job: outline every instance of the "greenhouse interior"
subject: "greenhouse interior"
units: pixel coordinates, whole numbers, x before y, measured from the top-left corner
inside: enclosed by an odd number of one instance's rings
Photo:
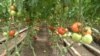
[[[0,56],[100,56],[100,0],[0,0]]]

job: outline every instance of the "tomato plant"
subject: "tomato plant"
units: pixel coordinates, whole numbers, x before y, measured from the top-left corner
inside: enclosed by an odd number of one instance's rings
[[[28,37],[32,37],[32,32],[34,32],[33,36],[34,34],[38,35],[38,31],[41,32],[45,32],[46,29],[41,30],[42,26],[40,29],[41,24],[45,21],[46,21],[47,27],[48,28],[47,31],[49,30],[52,32],[48,32],[50,33],[53,32],[50,36],[54,41],[56,43],[60,42],[58,41],[64,38],[59,38],[62,37],[69,37],[71,36],[73,41],[75,42],[79,42],[81,41],[82,43],[86,43],[90,44],[92,40],[92,36],[88,36],[92,34],[92,31],[90,27],[87,27],[89,24],[89,26],[93,26],[94,27],[94,23],[93,23],[94,21],[96,25],[100,25],[99,20],[100,22],[100,14],[99,9],[100,9],[98,5],[100,4],[99,1],[100,0],[96,1],[84,0],[86,1],[82,0],[69,0],[71,1],[67,0],[2,0],[4,1],[0,1],[0,18],[7,18],[7,21],[3,21],[4,26],[7,25],[7,27],[10,28],[10,26],[11,23],[14,23],[15,27],[14,29],[16,28],[16,30],[9,30],[9,29],[6,30],[10,32],[7,32],[6,34],[6,31],[4,32],[3,33],[4,36],[9,35],[10,37],[14,37],[17,29],[18,30],[20,30],[21,27],[15,23],[21,23],[19,24],[23,27],[21,28],[25,27],[29,27],[28,33],[27,35]],[[51,43],[54,42],[52,41],[47,43],[49,44],[47,45],[51,45],[55,43]],[[71,31],[69,29],[65,28],[63,28],[68,26],[70,26]],[[40,39],[38,37],[34,37],[34,40]],[[83,25],[86,26],[86,27],[82,28]],[[44,25],[43,28],[45,27],[45,24],[42,25]],[[58,27],[60,26],[64,26],[62,27]],[[67,33],[70,31],[71,33]],[[11,20],[8,19],[9,17]],[[11,27],[11,28],[12,29],[14,27]],[[0,23],[2,21],[1,19]],[[84,21],[87,20],[87,22]],[[2,25],[1,23],[0,27]],[[48,34],[47,33],[45,34],[44,35]],[[82,34],[81,32],[82,29]],[[91,24],[92,22],[93,24]],[[31,28],[32,26],[32,30]],[[42,35],[41,33],[40,35]],[[83,37],[82,35],[83,33]],[[35,56],[34,54],[33,56]],[[39,21],[36,21],[37,20]],[[21,24],[22,23],[24,24]],[[14,25],[11,25],[12,26]],[[30,42],[30,39],[29,40]]]

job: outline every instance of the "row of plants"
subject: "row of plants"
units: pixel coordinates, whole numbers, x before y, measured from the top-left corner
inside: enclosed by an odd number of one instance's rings
[[[31,42],[27,40],[32,40],[32,35],[35,35],[39,29],[40,24],[45,21],[46,22],[48,26],[48,30],[50,31],[50,34],[52,34],[51,42],[56,42],[56,47],[57,46],[58,46],[57,42],[58,43],[60,39],[64,39],[65,37],[65,39],[69,38],[70,39],[76,43],[77,42],[90,44],[93,40],[91,35],[92,33],[91,27],[97,27],[100,23],[99,24],[100,19],[99,10],[100,8],[99,3],[100,1],[98,0],[2,0],[4,1],[0,1],[0,24],[1,22],[0,26],[2,27],[3,26],[7,29],[5,29],[2,31],[4,36],[9,37],[7,38],[12,37],[10,38],[16,37],[13,35],[16,35],[18,29],[19,31],[22,28],[27,27],[25,26],[29,27],[28,34],[27,33],[28,39],[27,37],[25,43],[30,43],[30,47],[31,47],[32,41]],[[50,45],[53,43],[49,43]],[[33,47],[32,49],[34,49]],[[80,30],[82,31],[79,31]],[[70,34],[72,35],[69,35]]]

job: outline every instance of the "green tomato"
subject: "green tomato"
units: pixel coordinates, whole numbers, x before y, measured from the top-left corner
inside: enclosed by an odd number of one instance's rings
[[[15,16],[16,15],[16,11],[12,10],[11,12],[10,10],[10,15]]]
[[[66,38],[67,37],[67,33],[66,32],[64,35],[61,36]]]
[[[72,36],[72,40],[76,42],[79,42],[81,40],[82,36],[82,35],[77,33],[73,33]]]
[[[7,36],[9,34],[7,32],[3,32],[3,36]]]
[[[91,35],[88,34],[88,35],[83,36],[81,42],[85,44],[89,44],[92,43],[93,39]]]

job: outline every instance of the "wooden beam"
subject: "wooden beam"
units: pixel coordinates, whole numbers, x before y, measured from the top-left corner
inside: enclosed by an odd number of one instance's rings
[[[71,49],[75,54],[77,56],[81,56],[81,54],[73,47],[71,47]],[[69,46],[72,45],[65,39],[62,40]]]
[[[87,44],[82,44],[89,49],[94,52],[98,55],[100,55],[100,50],[99,50],[96,48],[92,46]]]
[[[20,37],[16,38],[17,42],[15,43],[17,44],[13,43],[15,40],[15,38],[11,39],[13,40],[7,41],[9,42],[4,44],[6,44],[9,51],[10,51],[15,48],[15,46],[19,44],[25,39],[27,32],[25,31],[29,28],[25,28],[21,30],[17,33],[16,32],[16,36],[18,34],[20,34]],[[7,51],[3,46],[3,44],[0,45],[1,48],[0,47],[1,52],[0,50],[0,56],[4,56],[8,53],[5,52]],[[2,47],[4,49],[1,49]]]

